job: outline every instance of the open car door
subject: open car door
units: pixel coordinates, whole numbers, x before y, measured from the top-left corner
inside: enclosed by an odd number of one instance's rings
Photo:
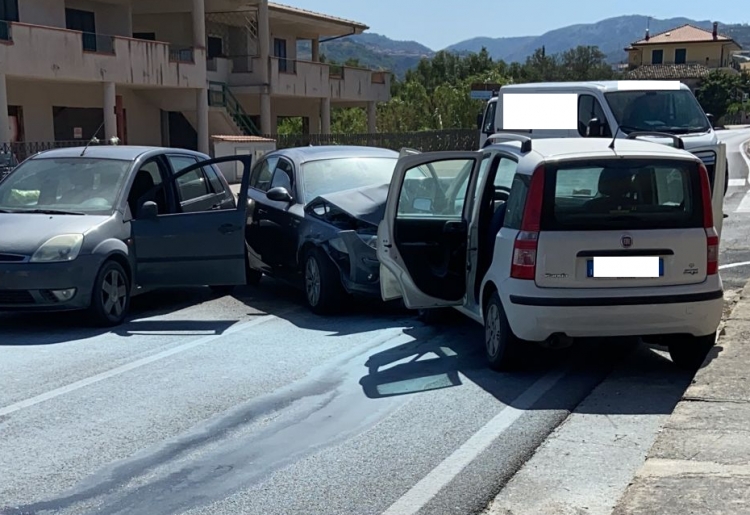
[[[381,295],[385,301],[402,297],[408,308],[415,309],[462,305],[467,295],[468,231],[479,167],[483,156],[482,152],[431,152],[403,156],[398,160],[389,190],[384,219],[379,225],[377,251],[380,264]]]
[[[247,216],[247,194],[252,158],[248,155],[238,155],[203,161],[188,167],[172,175],[169,180],[141,196],[136,204],[140,207],[132,224],[137,270],[136,280],[139,286],[150,287],[193,286],[229,286],[246,284],[246,254],[245,231]],[[243,166],[243,172],[239,199],[234,207],[223,209],[216,207],[200,211],[182,212],[179,203],[175,203],[175,209],[167,213],[158,213],[156,203],[148,201],[162,188],[176,192],[182,177],[200,168],[230,161],[240,161]]]
[[[724,209],[723,207],[725,194],[727,157],[726,152],[726,144],[721,142],[718,146],[717,153],[714,176],[714,183],[712,191],[712,201],[714,225],[718,235],[721,239],[724,215]]]

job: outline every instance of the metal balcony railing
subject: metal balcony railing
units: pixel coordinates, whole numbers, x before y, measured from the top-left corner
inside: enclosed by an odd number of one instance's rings
[[[182,46],[170,45],[169,54],[169,59],[174,62],[191,63],[195,63],[195,57],[194,48]]]
[[[260,132],[250,117],[233,94],[227,85],[223,83],[209,82],[208,99],[209,105],[215,107],[224,107],[245,136],[258,135]]]

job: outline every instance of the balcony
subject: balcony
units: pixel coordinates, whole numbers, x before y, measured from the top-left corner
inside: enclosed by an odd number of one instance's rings
[[[384,102],[390,100],[390,76],[388,72],[341,66],[332,69],[330,79],[331,100],[360,101],[373,101]]]
[[[330,86],[329,75],[330,67],[326,64],[316,62],[295,60],[272,57],[270,61],[271,89],[272,94],[288,96],[320,98],[327,97]]]
[[[181,47],[172,47],[167,43],[98,34],[83,33],[71,30],[12,22],[0,30],[0,67],[15,76],[27,78],[101,82],[106,81],[133,85],[198,88],[205,85],[205,55],[203,50]]]

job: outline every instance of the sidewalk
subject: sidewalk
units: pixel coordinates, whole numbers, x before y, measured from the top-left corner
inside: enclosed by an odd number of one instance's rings
[[[750,380],[750,282],[743,291],[739,301],[728,318],[716,347],[708,357],[651,448],[645,463],[638,472],[615,509],[612,515],[684,515],[701,514],[744,515],[750,513]]]

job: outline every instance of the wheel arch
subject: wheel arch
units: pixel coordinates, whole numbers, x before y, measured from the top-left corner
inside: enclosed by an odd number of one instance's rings
[[[487,280],[482,287],[481,295],[481,299],[480,312],[484,320],[485,309],[490,299],[493,294],[499,291],[496,285],[492,280]]]

